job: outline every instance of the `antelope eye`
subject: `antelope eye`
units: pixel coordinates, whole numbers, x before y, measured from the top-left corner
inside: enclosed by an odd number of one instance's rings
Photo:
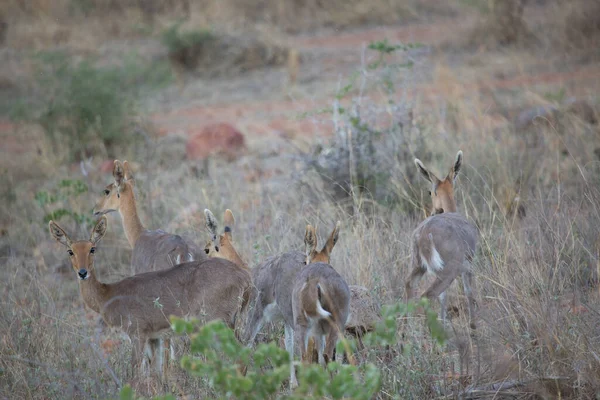
[[[110,194],[110,190],[106,189],[104,191],[105,196],[108,196]]]
[[[73,256],[74,254],[72,250],[68,250],[68,252],[69,256]]]
[[[94,254],[96,250],[95,247],[91,247],[90,252],[92,254]]]
[[[428,190],[428,195],[432,196],[431,195],[431,191],[429,190]]]
[[[208,252],[210,252],[208,248],[205,248],[205,253],[208,254],[210,253]]]

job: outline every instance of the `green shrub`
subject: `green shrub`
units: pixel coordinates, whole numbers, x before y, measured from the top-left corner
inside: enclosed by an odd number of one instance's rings
[[[330,362],[325,369],[317,364],[297,364],[298,387],[290,393],[282,394],[282,386],[290,376],[290,362],[288,353],[273,342],[266,344],[260,344],[253,350],[241,344],[235,337],[234,332],[221,321],[213,321],[199,328],[197,320],[186,321],[176,317],[171,317],[172,328],[179,335],[188,334],[191,339],[191,355],[182,356],[181,365],[189,374],[204,378],[220,398],[251,399],[262,398],[304,399],[308,398],[359,399],[370,399],[380,390],[382,379],[381,372],[373,362],[366,362],[359,365]],[[443,345],[446,339],[445,333],[434,311],[430,309],[428,301],[424,298],[417,303],[400,303],[390,306],[384,306],[382,310],[382,319],[377,325],[375,331],[366,335],[363,342],[369,346],[383,350],[386,346],[397,344],[400,321],[419,306],[424,308],[428,327],[434,339],[438,344]],[[346,339],[339,342],[335,352],[348,351],[352,354],[356,347],[355,340]],[[132,390],[127,386],[122,389],[121,399],[134,399]],[[247,367],[245,376],[238,371],[240,366]],[[349,360],[355,359],[351,354]]]
[[[14,119],[36,122],[41,125],[55,149],[59,151],[59,146],[68,148],[72,159],[79,160],[90,156],[98,151],[98,146],[103,147],[109,157],[116,156],[117,147],[130,144],[134,140],[134,136],[128,133],[132,126],[136,112],[137,101],[145,90],[157,88],[170,80],[169,70],[163,65],[142,65],[135,56],[127,58],[121,66],[97,67],[89,60],[75,62],[63,52],[51,52],[38,54],[36,58],[37,79],[34,83],[35,93],[29,99],[19,102],[12,113]]]
[[[37,205],[45,211],[43,222],[45,225],[51,220],[58,221],[64,217],[70,217],[78,224],[85,224],[90,225],[94,222],[89,212],[86,213],[74,211],[77,200],[83,194],[88,192],[88,187],[82,180],[63,180],[59,182],[55,191],[49,192],[44,190],[36,192],[34,199]]]
[[[177,23],[172,25],[163,32],[161,38],[163,43],[168,49],[169,58],[173,61],[189,69],[193,69],[196,65],[204,44],[209,41],[215,40],[213,33],[208,30],[200,30],[184,31],[180,30],[181,23]]]

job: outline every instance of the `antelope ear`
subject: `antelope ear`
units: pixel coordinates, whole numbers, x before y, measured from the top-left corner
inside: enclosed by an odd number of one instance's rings
[[[224,214],[224,233],[231,241],[232,237],[232,228],[234,227],[235,223],[235,219],[231,210],[227,208]]]
[[[92,231],[90,240],[94,245],[100,241],[104,236],[106,234],[107,228],[107,218],[104,214],[97,222],[95,226]]]
[[[205,209],[204,212],[206,220],[206,227],[210,233],[214,241],[216,239],[218,226],[216,219],[213,214],[209,209]]]
[[[58,224],[51,220],[50,222],[49,220],[49,229],[51,234],[56,241],[69,248],[72,242],[71,240],[66,233]]]
[[[329,237],[327,241],[323,250],[325,250],[327,255],[329,255],[333,249],[338,240],[340,227],[341,223],[340,221],[337,221],[335,228],[334,228]]]
[[[316,231],[314,227],[313,228],[310,224],[306,226],[305,238],[304,241],[305,245],[306,263],[307,265],[310,264],[311,259],[316,250],[317,244],[317,240]]]
[[[463,160],[463,155],[462,150],[459,150],[457,154],[456,159],[453,165],[450,169],[447,179],[451,180],[453,182],[455,181],[461,169]]]
[[[115,180],[115,185],[119,188],[120,188],[125,179],[125,175],[124,168],[123,164],[118,160],[114,160],[113,172],[113,176]]]
[[[135,184],[135,178],[131,170],[130,164],[126,159],[123,163],[124,176],[125,180],[129,182],[134,186]]]
[[[414,161],[417,168],[423,177],[428,181],[432,183],[433,183],[432,177],[430,173],[421,161],[417,158],[416,157]]]

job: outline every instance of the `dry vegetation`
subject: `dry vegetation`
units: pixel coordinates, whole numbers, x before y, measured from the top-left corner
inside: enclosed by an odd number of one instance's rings
[[[214,158],[205,177],[197,174],[197,163],[184,160],[184,141],[172,138],[146,137],[134,147],[120,148],[119,158],[133,161],[138,202],[145,226],[167,228],[203,245],[207,238],[202,210],[233,210],[236,216],[235,235],[237,251],[252,266],[274,253],[302,248],[305,227],[310,222],[323,237],[333,221],[342,220],[341,235],[332,256],[332,265],[352,284],[367,286],[381,303],[390,303],[404,297],[404,281],[409,273],[409,236],[424,216],[428,187],[412,169],[414,156],[423,160],[431,169],[442,174],[460,148],[466,156],[457,187],[458,208],[481,230],[480,246],[474,264],[479,306],[477,336],[469,337],[461,285],[454,284],[448,294],[453,327],[447,347],[435,347],[421,319],[410,319],[400,332],[401,344],[384,350],[362,350],[357,359],[374,361],[384,374],[379,398],[552,398],[593,399],[600,395],[600,132],[596,99],[590,96],[587,111],[596,118],[586,118],[535,89],[528,91],[530,103],[554,106],[562,111],[546,124],[533,122],[519,130],[513,123],[492,124],[488,117],[489,103],[462,90],[459,74],[436,74],[433,82],[444,97],[444,106],[398,100],[392,92],[381,101],[364,100],[358,110],[361,122],[372,128],[372,143],[357,143],[362,136],[348,135],[353,115],[332,116],[339,128],[335,138],[303,153],[286,142],[274,153],[266,143],[257,143],[245,157],[232,163]],[[103,330],[96,314],[84,308],[66,254],[52,243],[44,217],[61,207],[78,214],[63,216],[59,223],[76,237],[89,233],[92,207],[111,174],[99,172],[99,158],[73,165],[66,163],[69,146],[50,146],[47,138],[29,125],[21,125],[18,137],[31,140],[40,150],[3,160],[0,178],[0,279],[3,283],[0,310],[0,398],[115,398],[125,376],[131,345],[117,333]],[[9,47],[64,45],[80,41],[70,33],[62,33],[60,24],[50,22],[40,27],[27,21],[52,21],[71,4],[90,5],[97,18],[118,4],[133,4],[126,9],[162,28],[170,26],[155,2],[66,1],[61,2],[37,1],[27,8],[17,1],[7,1],[2,12],[27,23],[9,25],[4,38]],[[320,13],[305,6],[306,15],[297,12],[300,2],[264,1],[257,7],[241,1],[240,10],[252,10],[243,23],[260,22],[283,31],[306,31],[318,26],[347,26],[398,21],[403,11],[398,8],[398,17],[383,7],[395,2],[378,1],[367,11],[361,3],[315,2],[315,6],[344,11]],[[109,231],[97,251],[96,268],[100,279],[112,281],[128,276],[130,252],[118,216],[109,217]],[[563,33],[557,36],[558,58],[563,56],[566,43],[589,52],[598,51],[598,23],[587,10],[598,3],[581,1],[582,8],[569,7]],[[165,387],[150,379],[136,382],[140,392],[149,395],[171,392],[180,397],[202,398],[214,395],[207,383],[174,367]],[[90,22],[90,39],[96,31],[115,39],[142,34],[131,24],[126,35],[121,22],[111,19],[106,32]],[[211,2],[202,18],[235,12],[226,2]],[[187,15],[203,2],[173,2],[174,14]],[[504,110],[522,107],[523,101],[506,100],[506,92],[494,98]],[[81,180],[89,191],[65,188],[65,180]],[[274,326],[261,339],[280,340],[282,327]],[[73,13],[83,25],[85,9]],[[349,112],[354,107],[344,98],[340,102]],[[534,23],[528,28],[537,37],[541,36]],[[549,1],[550,16],[558,5]],[[254,171],[268,171],[255,180]],[[50,202],[44,192],[57,198]]]

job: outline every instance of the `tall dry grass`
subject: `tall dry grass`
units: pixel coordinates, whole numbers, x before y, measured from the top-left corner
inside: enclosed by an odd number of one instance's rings
[[[598,187],[597,129],[573,117],[553,129],[533,133],[542,136],[537,148],[529,148],[508,128],[478,128],[475,123],[485,112],[477,107],[466,107],[456,116],[457,132],[424,131],[425,150],[432,155],[428,166],[441,173],[449,166],[457,149],[465,151],[465,167],[457,184],[459,209],[480,228],[481,237],[475,267],[480,323],[476,338],[468,337],[460,285],[453,285],[450,296],[455,316],[448,348],[439,349],[432,345],[421,321],[412,318],[401,333],[403,349],[367,350],[360,357],[376,360],[385,375],[380,398],[388,398],[388,393],[397,393],[403,398],[425,398],[454,393],[468,384],[479,387],[509,381],[514,392],[545,397],[589,398],[600,390],[598,331],[600,327],[597,248],[600,198]],[[236,217],[234,236],[241,255],[253,266],[269,255],[302,247],[303,229],[310,222],[324,238],[335,220],[342,220],[342,231],[331,262],[350,284],[367,285],[384,304],[403,298],[404,280],[408,274],[410,234],[421,218],[418,211],[411,215],[389,206],[377,205],[366,212],[353,213],[319,189],[329,181],[315,174],[305,175],[289,157],[254,153],[236,165],[215,160],[206,178],[197,178],[192,164],[162,158],[156,142],[152,152],[137,151],[137,198],[147,227],[166,227],[193,239],[201,246],[206,239],[202,209],[209,208],[219,215],[219,210],[232,209]],[[52,243],[43,220],[44,212],[32,200],[33,191],[42,188],[52,189],[61,178],[82,178],[77,172],[58,166],[46,182],[33,186],[18,181],[14,190],[20,206],[12,205],[13,224],[4,238],[0,279],[5,282],[0,310],[1,394],[21,398],[73,397],[80,398],[114,396],[123,380],[130,345],[119,334],[101,331],[95,315],[84,308],[78,294],[76,279],[62,250]],[[98,249],[97,268],[100,278],[109,282],[127,276],[129,251],[118,215],[109,217],[109,233]],[[190,378],[175,369],[168,388],[142,384],[150,394],[172,389],[176,394],[211,393],[202,380]],[[89,210],[111,175],[93,172],[86,178],[92,192],[72,201],[71,206]],[[272,163],[305,178],[291,181],[288,175],[255,181],[247,178],[246,172]],[[506,192],[517,193],[525,214],[508,213]],[[63,221],[74,237],[87,237],[87,227]],[[416,176],[404,184],[419,192],[427,190],[427,185]],[[354,199],[359,210],[365,199]]]

